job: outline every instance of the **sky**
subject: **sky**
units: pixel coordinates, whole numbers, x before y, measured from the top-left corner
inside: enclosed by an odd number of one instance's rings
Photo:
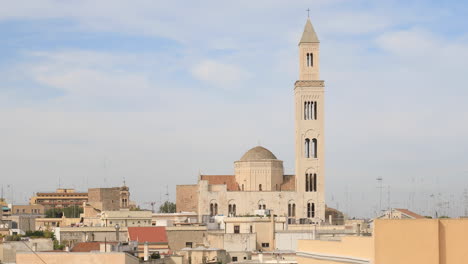
[[[51,191],[59,187],[85,191],[89,187],[114,187],[126,183],[130,188],[132,199],[147,209],[152,201],[175,200],[175,185],[196,183],[199,174],[234,174],[233,163],[252,147],[262,144],[284,162],[285,173],[294,173],[294,141],[293,88],[298,76],[298,44],[310,9],[310,18],[321,42],[321,77],[326,83],[325,111],[326,203],[353,217],[372,217],[384,208],[408,208],[424,215],[463,215],[468,205],[468,145],[467,75],[468,61],[468,4],[463,1],[373,1],[349,0],[281,1],[153,1],[88,0],[76,1],[12,1],[0,0],[0,182],[5,197],[15,203],[26,203],[34,192]]]

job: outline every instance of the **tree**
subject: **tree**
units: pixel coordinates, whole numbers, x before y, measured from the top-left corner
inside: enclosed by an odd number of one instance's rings
[[[78,206],[69,206],[71,207],[61,208],[55,208],[49,209],[45,211],[46,218],[60,218],[64,215],[68,218],[78,218],[83,211],[83,208],[82,208]]]
[[[175,213],[176,211],[176,204],[168,201],[165,202],[165,203],[161,205],[159,209],[159,213]]]

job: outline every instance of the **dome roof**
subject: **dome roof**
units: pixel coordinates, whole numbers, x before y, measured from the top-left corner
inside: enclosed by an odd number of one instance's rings
[[[258,146],[253,148],[248,151],[241,157],[240,161],[245,161],[264,160],[275,160],[277,159],[275,155],[272,152],[265,148],[260,146]]]

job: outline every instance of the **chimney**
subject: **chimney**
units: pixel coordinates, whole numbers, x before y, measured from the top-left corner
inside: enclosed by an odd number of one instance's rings
[[[145,242],[144,245],[144,261],[148,261],[149,257],[149,255],[148,242]]]

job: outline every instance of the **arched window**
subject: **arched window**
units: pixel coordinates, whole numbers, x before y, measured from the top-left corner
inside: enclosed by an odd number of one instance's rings
[[[215,201],[211,201],[213,202],[210,202],[210,216],[214,216],[218,214],[218,205]]]
[[[296,213],[295,215],[296,206],[294,202],[295,201],[289,201],[288,206],[288,217],[295,217]]]
[[[307,205],[307,217],[310,218],[314,218],[315,216],[315,204],[312,202],[308,202]]]
[[[310,62],[309,66],[312,67],[313,67],[313,53],[311,53],[309,54],[310,58]]]
[[[307,67],[309,67],[310,61],[309,53],[307,53]]]
[[[311,152],[311,157],[316,158],[317,158],[317,140],[315,137],[313,140],[312,138],[312,143],[311,150],[308,152]]]
[[[262,191],[262,184],[259,184],[259,191]]]
[[[313,105],[314,106],[313,109],[314,107],[313,112],[314,112],[313,119],[316,120],[317,120],[317,102],[315,101]]]
[[[258,209],[261,210],[263,209],[264,210],[266,209],[266,205],[264,200],[260,200],[258,203]]]
[[[236,214],[236,205],[234,200],[230,200],[229,202],[228,209],[228,216],[235,216]]]
[[[307,120],[307,108],[308,110],[307,106],[307,102],[304,102],[304,120]]]
[[[310,139],[306,138],[305,141],[305,157],[308,158],[310,157]]]
[[[308,173],[306,173],[305,178],[306,178],[305,191],[308,192],[316,191],[316,186],[315,188],[316,180],[316,174]]]
[[[315,193],[317,190],[317,175],[315,172],[313,175],[313,182],[312,187],[313,187],[312,189]]]

